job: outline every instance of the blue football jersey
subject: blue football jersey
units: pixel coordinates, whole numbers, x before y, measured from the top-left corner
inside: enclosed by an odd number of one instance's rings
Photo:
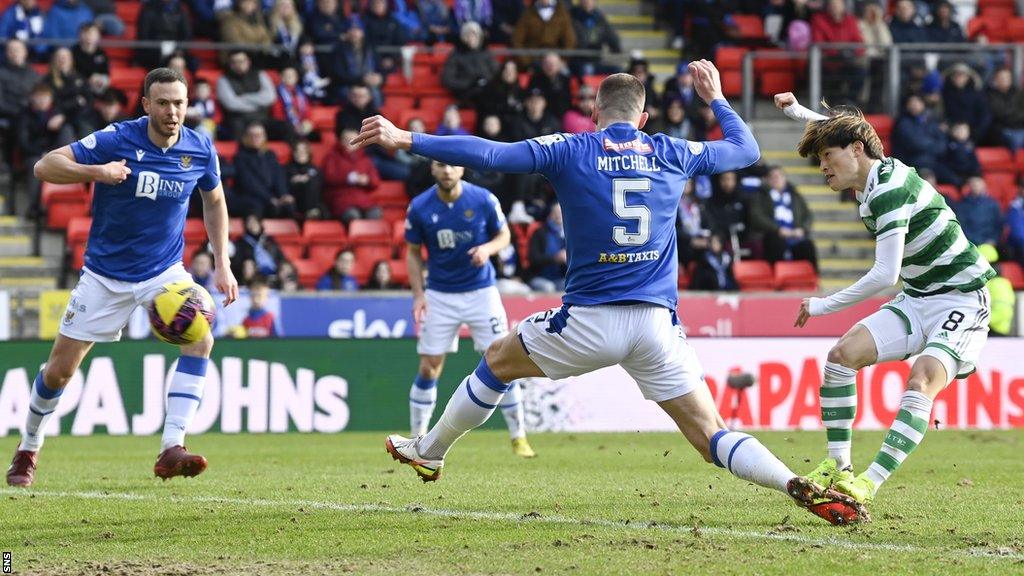
[[[428,276],[427,285],[430,289],[442,292],[465,292],[493,285],[495,281],[495,271],[490,261],[479,267],[473,265],[469,252],[471,248],[490,241],[505,225],[505,218],[496,197],[486,189],[463,181],[462,193],[454,203],[446,203],[439,198],[436,185],[425,191],[412,200],[407,213],[405,239],[412,244],[426,244],[429,257],[427,264]]]
[[[677,209],[686,180],[697,175],[714,173],[717,162],[716,151],[704,143],[675,139],[662,134],[650,136],[627,123],[615,123],[598,132],[572,135],[556,134],[528,141],[534,156],[536,170],[552,183],[562,208],[568,264],[565,304],[589,305],[626,301],[644,301],[675,309],[677,301],[677,253],[675,224]]]
[[[77,162],[82,164],[97,165],[124,159],[132,173],[120,185],[95,184],[92,208],[92,224],[84,260],[85,266],[99,275],[126,282],[139,282],[156,276],[181,260],[184,246],[183,233],[190,196],[197,186],[204,191],[214,190],[220,183],[220,168],[215,149],[209,139],[186,127],[182,126],[179,141],[165,151],[157,146],[147,137],[148,117],[112,124],[70,145]]]

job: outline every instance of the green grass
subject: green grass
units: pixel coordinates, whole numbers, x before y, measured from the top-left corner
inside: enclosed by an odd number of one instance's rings
[[[513,458],[503,433],[479,431],[463,439],[450,456],[442,480],[423,485],[410,468],[396,465],[383,450],[383,434],[198,436],[189,446],[210,459],[210,469],[199,478],[162,482],[150,476],[158,439],[125,437],[51,438],[42,454],[37,482],[31,491],[0,489],[0,550],[12,551],[15,574],[486,574],[912,574],[1021,574],[1024,570],[1024,532],[1017,514],[1024,503],[1021,432],[930,432],[921,447],[879,492],[872,524],[837,530],[794,506],[782,494],[749,485],[704,462],[675,434],[536,434],[531,440],[541,457],[528,461]],[[757,434],[798,472],[810,469],[823,453],[824,435],[812,432]],[[858,469],[868,462],[881,441],[881,433],[857,433]]]

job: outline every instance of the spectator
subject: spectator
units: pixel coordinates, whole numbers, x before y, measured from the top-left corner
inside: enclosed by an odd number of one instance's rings
[[[268,28],[273,43],[277,48],[278,63],[282,65],[293,65],[297,62],[298,48],[304,29],[302,20],[296,9],[295,0],[275,0],[268,19]]]
[[[489,31],[490,40],[492,43],[511,44],[516,27],[525,9],[523,0],[490,0],[493,10],[493,21]]]
[[[321,204],[322,186],[322,180],[320,170],[313,162],[309,141],[299,140],[292,147],[292,156],[291,161],[286,168],[286,175],[288,182],[289,195],[295,199],[295,209],[298,214],[302,215],[307,219],[321,218],[324,214]]]
[[[379,260],[374,265],[369,279],[366,285],[361,288],[364,290],[376,290],[380,291],[397,289],[399,287],[392,282],[393,275],[390,263],[386,260]]]
[[[555,52],[549,52],[543,56],[540,65],[540,70],[532,75],[528,89],[538,89],[542,91],[547,102],[549,111],[559,119],[571,108],[572,98],[569,75],[561,58]]]
[[[694,179],[688,179],[684,187],[677,210],[676,228],[679,266],[685,268],[700,257],[708,245],[708,228],[712,222],[702,208],[699,200],[695,195],[695,183]]]
[[[425,42],[429,45],[439,42],[449,42],[452,34],[452,17],[444,0],[418,0],[417,6],[423,29]]]
[[[324,182],[324,201],[332,217],[341,219],[346,224],[354,219],[380,219],[383,214],[382,209],[376,205],[372,197],[372,191],[376,189],[380,180],[377,169],[364,150],[354,148],[350,142],[359,133],[351,128],[343,128],[339,135],[338,143],[325,157],[322,171]]]
[[[285,259],[280,265],[275,279],[273,284],[281,293],[290,294],[299,292],[301,287],[298,281],[298,275],[293,264]]]
[[[645,86],[646,97],[644,111],[648,113],[649,120],[658,120],[661,115],[661,102],[654,86],[654,76],[650,73],[649,66],[649,62],[643,58],[634,58],[630,60],[627,68],[627,72],[639,80]]]
[[[525,93],[519,82],[518,64],[512,58],[502,64],[500,72],[487,83],[477,107],[478,118],[491,115],[496,116],[506,125],[521,113],[524,107]]]
[[[298,71],[293,67],[288,66],[281,71],[280,83],[277,87],[277,98],[271,114],[274,119],[287,127],[289,142],[299,138],[314,140],[319,140],[319,134],[316,130],[311,119],[311,107],[307,97],[298,84],[299,80]]]
[[[225,123],[233,139],[242,135],[246,125],[255,122],[266,123],[270,118],[270,109],[276,100],[277,96],[273,82],[267,74],[254,68],[248,53],[237,49],[229,55],[229,69],[219,78],[216,92],[223,110]]]
[[[403,164],[408,172],[408,176],[403,180],[407,194],[411,199],[435,183],[430,167],[430,160],[422,156],[403,150],[398,150],[395,154],[395,160]],[[411,133],[426,133],[426,126],[419,117],[410,119],[407,128]]]
[[[565,277],[567,270],[567,262],[566,243],[561,208],[557,202],[552,204],[548,217],[544,225],[536,230],[529,239],[530,285],[535,291],[551,293],[565,291]]]
[[[379,113],[373,102],[369,88],[364,85],[355,84],[348,92],[345,106],[336,114],[335,121],[336,131],[344,128],[358,131],[364,119],[375,115]]]
[[[946,150],[938,166],[942,169],[936,172],[936,179],[943,184],[952,184],[958,188],[962,186],[968,177],[981,175],[981,167],[977,158],[974,144],[970,138],[970,128],[966,123],[958,122],[953,124],[950,130]]]
[[[315,7],[307,19],[305,27],[305,32],[313,45],[333,45],[342,39],[350,24],[339,15],[338,0],[316,0]],[[333,68],[333,54],[329,52],[322,52],[315,55],[319,71],[325,74]]]
[[[751,226],[754,231],[762,234],[765,258],[772,263],[782,260],[808,260],[817,270],[817,258],[815,246],[809,237],[812,220],[812,215],[802,195],[788,182],[782,168],[774,167],[769,170],[765,186],[753,198],[750,209]]]
[[[696,265],[692,279],[689,286],[690,290],[709,291],[733,291],[737,289],[737,284],[733,275],[732,264],[732,255],[724,250],[722,238],[713,234],[708,238],[708,249],[701,254],[696,261]]]
[[[505,174],[498,171],[483,171],[467,168],[464,174],[465,180],[492,191],[500,201],[508,200],[508,194]],[[478,135],[483,138],[501,142],[507,141],[503,129],[501,120],[496,116],[484,116],[478,123]],[[432,185],[432,177],[429,173],[429,161],[426,161],[428,173],[430,180],[424,182],[417,190],[422,190]],[[502,207],[503,211],[509,206],[503,203]]]
[[[213,97],[211,87],[208,81],[200,78],[194,85],[194,93],[186,112],[185,124],[190,127],[204,134],[212,140],[216,140],[217,124],[221,117],[218,105]]]
[[[975,176],[968,179],[965,193],[960,202],[955,203],[953,208],[962,229],[968,240],[980,247],[986,244],[996,246],[1001,235],[1003,227],[1002,215],[998,203],[988,195],[987,186],[984,180],[980,177]]]
[[[28,111],[18,124],[18,133],[17,144],[26,166],[33,166],[44,155],[50,151],[70,143],[76,138],[67,116],[61,110],[54,107],[54,92],[50,84],[44,82],[36,85],[31,92]],[[28,182],[30,202],[29,216],[33,217],[39,214],[41,208],[40,201],[41,183],[30,175]]]
[[[509,129],[511,141],[525,140],[545,135],[553,134],[559,131],[561,126],[557,119],[547,110],[547,101],[542,90],[535,87],[530,90],[525,101],[525,113],[520,116],[512,118]]]
[[[267,47],[271,46],[272,36],[260,7],[259,0],[234,0],[232,9],[220,17],[220,33],[222,42],[237,44],[249,44]],[[227,63],[230,54],[221,51],[221,58],[222,66]],[[256,62],[265,62],[266,52],[260,52]]]
[[[699,116],[699,109],[704,104],[697,94],[693,86],[693,77],[689,69],[689,62],[683,61],[676,66],[676,74],[665,81],[663,89],[663,101],[666,107],[673,100],[679,100],[683,104],[686,118],[694,122]]]
[[[461,28],[466,22],[475,22],[483,29],[489,29],[494,22],[494,11],[490,0],[455,0],[453,8],[453,15],[455,24]]]
[[[916,21],[916,7],[913,0],[897,0],[893,16],[890,25],[890,32],[894,43],[901,44],[929,42],[929,32]]]
[[[892,137],[892,150],[894,155],[907,165],[919,168],[928,168],[938,173],[941,169],[936,170],[939,164],[939,155],[946,147],[946,138],[938,124],[927,110],[921,97],[916,95],[912,95],[907,98],[904,108],[904,112],[896,121]]]
[[[621,42],[615,29],[608,21],[604,14],[597,7],[597,0],[582,0],[571,10],[571,16],[577,49],[601,51],[607,46],[610,52],[617,54],[622,52]],[[592,74],[606,74],[618,72],[618,68],[602,64],[600,55],[591,57],[579,57],[572,62],[576,74],[580,76]]]
[[[507,195],[502,204],[510,204],[509,219],[511,223],[531,222],[543,216],[547,211],[548,200],[551,196],[550,187],[542,176],[535,174],[518,174],[510,177]],[[508,132],[510,141],[525,140],[558,132],[561,127],[560,122],[546,110],[547,104],[542,92],[537,89],[532,89],[525,101],[525,113],[511,119]]]
[[[884,10],[878,2],[870,2],[864,5],[863,17],[859,22],[859,29],[864,43],[869,46],[865,52],[868,62],[868,79],[869,85],[868,102],[880,102],[882,98],[882,91],[885,81],[887,70],[887,53],[884,48],[893,44],[893,39],[888,25],[884,19]]]
[[[490,51],[483,46],[483,33],[480,25],[475,22],[463,23],[460,33],[460,41],[446,59],[441,75],[441,83],[461,102],[474,105],[478,103],[481,94],[490,79],[494,77],[499,68],[499,64]]]
[[[301,68],[303,92],[312,100],[319,103],[327,103],[335,101],[332,91],[327,90],[332,81],[322,74],[315,51],[315,47],[312,42],[306,40],[299,46],[299,64]]]
[[[43,33],[45,21],[45,15],[38,6],[38,0],[19,0],[7,9],[0,18],[0,38],[7,39],[17,39],[24,42],[43,37]],[[46,46],[38,45],[33,50],[37,55],[46,52]]]
[[[123,35],[125,30],[125,24],[116,13],[116,6],[114,0],[84,0],[84,3],[94,12],[94,21],[103,34],[114,37],[119,37]]]
[[[469,131],[463,126],[460,114],[458,108],[454,105],[450,105],[445,108],[441,123],[435,133],[437,135],[469,135]]]
[[[379,64],[379,69],[383,72],[392,72],[396,67],[396,55],[380,54],[377,49],[382,46],[400,46],[406,43],[407,39],[404,27],[390,13],[387,0],[370,0],[365,14],[362,19],[368,47],[372,49]]]
[[[6,42],[5,53],[6,59],[0,66],[0,140],[0,152],[0,173],[8,170],[18,123],[28,110],[30,94],[40,79],[33,69],[27,64],[28,50],[24,42],[18,39],[11,39]]]
[[[987,134],[991,120],[991,114],[985,94],[981,91],[982,85],[981,79],[970,67],[962,63],[956,63],[946,71],[947,79],[942,88],[942,95],[945,118],[948,123],[964,122],[970,125],[971,133],[977,136]]]
[[[935,43],[965,43],[967,40],[961,27],[953,18],[953,11],[952,6],[947,0],[941,0],[935,4],[933,11],[932,22],[927,28],[928,40]]]
[[[1013,257],[1019,263],[1024,267],[1024,178],[1021,178],[1018,183],[1018,189],[1017,196],[1010,202],[1006,217],[1007,237],[1007,243],[1009,250]]]
[[[53,52],[49,70],[44,80],[52,88],[54,101],[59,112],[63,114],[76,136],[81,137],[87,133],[87,129],[81,121],[88,107],[87,88],[86,84],[82,77],[78,75],[74,68],[74,61],[70,50],[65,47],[60,47]]]
[[[689,140],[691,137],[692,128],[690,120],[686,116],[685,107],[683,101],[677,98],[671,98],[666,108],[663,124],[662,132],[671,137],[676,138]]]
[[[254,214],[250,214],[245,217],[244,225],[245,229],[243,236],[233,243],[235,250],[231,260],[232,269],[241,284],[248,285],[257,275],[271,277],[275,275],[280,265],[285,259],[276,241],[271,237],[265,234],[262,220]]]
[[[748,202],[740,192],[738,175],[732,171],[719,174],[714,180],[711,195],[706,204],[705,209],[707,216],[708,227],[712,233],[717,235],[724,239],[731,239],[734,233],[741,246],[749,244],[747,231],[748,225]]]
[[[825,80],[825,86],[832,89],[832,93],[827,96],[835,101],[838,95],[860,102],[865,98],[862,93],[864,77],[866,73],[862,50],[841,49],[823,51],[823,75],[831,81]],[[857,19],[847,13],[845,0],[828,0],[825,11],[815,14],[811,20],[812,40],[816,43],[863,43]]]
[[[723,42],[729,42],[739,37],[738,29],[732,19],[732,15],[736,10],[735,2],[730,0],[699,0],[689,4],[690,35],[686,49],[689,59],[713,58],[717,46]]]
[[[89,133],[102,129],[114,123],[123,121],[127,119],[123,112],[124,103],[122,94],[117,91],[112,89],[108,89],[94,99],[92,108],[86,116],[83,125]]]
[[[1005,145],[1015,152],[1024,148],[1024,92],[1013,85],[1012,71],[1005,68],[997,71],[993,77],[991,86],[988,93],[988,101],[992,116],[991,140]]]
[[[71,40],[76,38],[82,25],[93,22],[94,16],[93,11],[86,5],[79,0],[56,0],[50,8],[45,20],[43,36],[50,39]]]
[[[571,17],[565,4],[552,0],[536,0],[531,7],[525,10],[516,25],[512,39],[512,47],[517,48],[546,49],[572,49],[576,47],[576,39],[573,30]],[[530,64],[532,59],[528,57],[520,57],[519,63],[524,66]]]
[[[274,314],[266,308],[270,293],[270,289],[265,280],[256,277],[249,285],[250,307],[248,313],[242,324],[246,338],[273,338],[278,336],[275,325],[276,320]]]
[[[365,45],[365,35],[363,29],[358,25],[353,24],[350,28],[343,41],[336,44],[334,50],[334,66],[332,75],[336,89],[340,91],[338,95],[344,97],[349,88],[358,84],[367,87],[370,91],[375,104],[379,106],[382,101],[381,88],[383,84],[383,76],[378,73],[376,59],[372,51]]]
[[[164,53],[163,48],[136,48],[136,59],[139,65],[148,68],[158,67],[160,63],[173,49],[173,42],[189,41],[192,37],[192,29],[188,15],[182,8],[179,0],[152,0],[142,4],[137,24],[137,39],[152,41],[164,41],[163,46],[168,46],[168,51]]]
[[[360,287],[358,282],[353,275],[355,264],[355,254],[350,250],[343,250],[336,257],[335,263],[331,270],[327,272],[324,276],[320,278],[316,285],[316,290],[321,291],[329,290],[338,291],[358,291]]]
[[[211,253],[201,250],[193,255],[189,269],[194,282],[208,291],[216,291],[215,285],[214,274],[213,258]]]
[[[72,49],[74,67],[80,76],[87,79],[96,74],[104,75],[109,77],[109,60],[105,51],[99,47],[100,35],[100,28],[95,24],[90,22],[83,25],[78,34],[78,43]]]
[[[273,151],[267,147],[267,136],[265,128],[259,122],[253,122],[246,127],[242,141],[234,160],[236,172],[234,190],[234,214],[254,214],[260,217],[291,218],[295,216],[295,199],[289,192],[284,170]]]
[[[596,95],[595,91],[591,86],[584,84],[579,88],[576,106],[567,111],[563,117],[562,128],[564,132],[576,134],[596,131],[596,125],[593,120],[593,116],[596,100]]]

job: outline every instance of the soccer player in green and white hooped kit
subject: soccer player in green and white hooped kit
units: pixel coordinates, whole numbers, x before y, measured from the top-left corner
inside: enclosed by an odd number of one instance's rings
[[[820,393],[822,420],[827,432],[828,456],[808,477],[825,486],[830,486],[864,504],[871,503],[878,489],[921,442],[928,426],[934,398],[954,379],[971,374],[987,336],[991,304],[985,283],[996,273],[968,239],[942,196],[910,167],[893,158],[885,157],[880,138],[858,109],[843,108],[826,117],[802,107],[790,92],[775,96],[776,105],[792,118],[808,122],[798,150],[802,157],[815,157],[832,190],[855,189],[861,219],[877,241],[874,266],[853,285],[828,297],[804,299],[795,324],[801,327],[811,318],[844,309],[902,280],[904,290],[879,310],[852,327],[829,352]],[[856,373],[860,368],[881,362],[904,359],[916,355],[896,416],[875,459],[865,471],[854,477],[851,458],[852,428],[856,413]]]

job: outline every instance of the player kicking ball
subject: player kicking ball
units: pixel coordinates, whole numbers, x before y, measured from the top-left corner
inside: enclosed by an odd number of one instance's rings
[[[885,157],[880,138],[858,109],[844,108],[827,117],[802,107],[790,92],[775,96],[776,105],[793,119],[809,121],[799,145],[800,156],[816,158],[830,188],[837,191],[855,189],[861,220],[876,239],[876,257],[872,268],[853,285],[826,298],[805,298],[794,325],[802,328],[810,318],[842,310],[903,280],[903,290],[894,299],[850,329],[829,352],[820,391],[822,420],[826,429],[828,457],[807,477],[856,499],[862,505],[870,504],[879,488],[919,444],[927,430],[934,398],[954,379],[970,375],[987,338],[990,303],[986,284],[996,273],[967,238],[943,197],[911,168],[893,158]],[[852,425],[857,412],[856,377],[858,369],[881,362],[904,359],[919,354],[913,365],[896,416],[873,463],[857,477],[852,472]]]
[[[714,142],[690,142],[661,135],[649,136],[640,131],[647,120],[644,85],[628,74],[611,74],[599,87],[594,117],[598,132],[573,135],[556,134],[515,143],[499,143],[468,136],[440,137],[406,132],[380,116],[365,119],[355,143],[359,147],[377,144],[389,149],[405,149],[442,162],[483,170],[543,174],[554,186],[562,211],[568,258],[567,284],[562,307],[536,314],[518,325],[517,333],[495,340],[476,369],[454,392],[437,424],[421,437],[412,439],[389,435],[385,444],[392,457],[413,467],[425,482],[439,478],[448,450],[463,434],[486,421],[516,378],[545,376],[556,379],[580,375],[611,365],[620,364],[635,380],[646,398],[659,404],[703,458],[745,480],[786,493],[818,515],[835,524],[860,520],[865,512],[850,498],[799,477],[750,434],[727,430],[703,377],[703,369],[684,335],[675,312],[678,297],[675,222],[678,203],[687,178],[743,168],[756,161],[760,152],[750,131],[723,97],[717,69],[705,60],[690,64],[698,94],[710,105],[723,129],[725,140]]]
[[[469,325],[476,350],[481,354],[497,339],[508,334],[507,318],[495,281],[495,271],[489,258],[510,243],[510,233],[498,200],[487,189],[462,181],[464,168],[432,160],[430,169],[437,184],[414,198],[409,207],[406,223],[407,259],[413,296],[413,315],[420,328],[417,351],[420,356],[418,374],[410,390],[410,425],[413,439],[426,433],[436,403],[437,381],[442,372],[446,353],[457,351],[459,329],[463,323]],[[513,381],[500,406],[511,436],[513,452],[522,457],[537,456],[527,441],[521,387]],[[422,245],[428,247],[428,287],[424,290]]]
[[[182,264],[183,232],[190,195],[197,186],[202,194],[206,227],[216,259],[215,287],[225,295],[225,306],[237,299],[238,287],[228,262],[228,218],[217,156],[209,139],[183,126],[187,104],[187,80],[178,72],[162,67],[146,74],[142,103],[148,116],[114,124],[45,155],[34,167],[36,178],[53,184],[94,182],[93,217],[82,274],[74,290],[47,363],[34,380],[25,431],[6,476],[8,485],[26,487],[33,483],[39,451],[43,445],[45,428],[60,400],[62,392],[95,342],[117,341],[135,306],[146,306],[166,283],[193,281]],[[196,476],[208,466],[204,457],[188,453],[184,446],[185,431],[198,409],[213,339],[209,332],[200,342],[182,346],[169,390],[161,451],[154,467],[155,475],[165,479],[177,476]]]

